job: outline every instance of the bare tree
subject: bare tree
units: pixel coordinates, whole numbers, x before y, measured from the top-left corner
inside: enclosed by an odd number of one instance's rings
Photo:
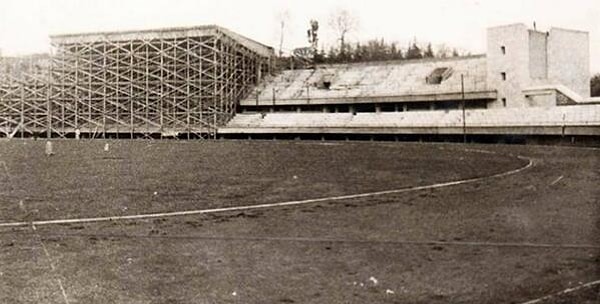
[[[351,32],[357,29],[359,24],[357,17],[351,14],[347,9],[341,9],[334,12],[330,15],[329,24],[334,31],[336,32],[337,38],[340,42],[340,53],[342,56],[345,54],[346,40],[347,35]]]
[[[289,22],[290,18],[290,14],[288,10],[284,10],[280,12],[279,12],[276,17],[278,25],[279,25],[280,29],[279,50],[279,57],[283,57],[283,51],[284,39],[286,31],[286,24]]]

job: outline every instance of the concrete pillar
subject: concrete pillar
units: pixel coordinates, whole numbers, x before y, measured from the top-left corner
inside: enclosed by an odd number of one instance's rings
[[[435,110],[435,102],[434,104],[433,102],[429,104],[429,109],[431,110]]]
[[[349,113],[353,113],[354,114],[356,113],[355,108],[353,105],[350,105],[349,108]]]
[[[405,102],[405,104],[403,104],[403,110],[404,112],[408,111],[408,106]]]
[[[396,104],[398,103],[394,104],[394,112],[398,112],[399,108],[398,104]]]
[[[380,113],[381,111],[381,106],[380,104],[376,104],[375,107],[375,111],[376,113]]]
[[[301,112],[301,107],[298,106],[296,109],[296,112],[301,113],[302,111]]]

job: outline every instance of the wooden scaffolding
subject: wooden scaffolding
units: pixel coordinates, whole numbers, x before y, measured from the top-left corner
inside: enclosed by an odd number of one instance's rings
[[[32,55],[32,56],[5,58],[0,58],[0,137],[27,137],[36,135],[47,128],[48,124],[48,114],[49,70],[50,58],[46,55]]]
[[[11,115],[2,115],[0,129],[4,124],[8,126],[2,133],[8,136],[14,133],[24,136],[43,133],[46,137],[72,137],[79,133],[82,137],[135,138],[139,137],[154,138],[166,136],[184,138],[209,138],[234,115],[238,102],[247,95],[265,73],[270,71],[273,49],[218,26],[196,27],[141,31],[100,33],[52,36],[53,52],[48,76],[4,82],[0,91],[0,113],[5,110]]]

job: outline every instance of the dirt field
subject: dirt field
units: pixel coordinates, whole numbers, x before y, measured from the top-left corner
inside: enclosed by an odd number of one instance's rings
[[[516,158],[516,154],[532,159],[534,166],[513,175],[490,178],[448,187],[295,206],[165,218],[90,223],[0,228],[0,303],[67,303],[115,303],[521,303],[600,278],[600,150],[555,147],[357,142],[261,141],[186,142],[110,141],[109,152],[103,151],[104,141],[54,141],[55,156],[46,157],[42,141],[1,141],[0,146],[0,223],[177,211],[262,204],[403,188],[492,175],[524,167],[529,160]],[[597,286],[552,299],[543,303],[598,303],[600,298]]]

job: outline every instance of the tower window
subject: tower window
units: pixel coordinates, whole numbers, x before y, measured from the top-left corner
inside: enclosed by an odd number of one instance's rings
[[[506,72],[501,72],[501,78],[504,82],[506,80],[507,76],[506,77]]]
[[[505,46],[501,46],[501,51],[503,55],[506,54],[506,47]]]
[[[506,107],[507,102],[506,98],[502,98],[502,103],[503,107]]]

